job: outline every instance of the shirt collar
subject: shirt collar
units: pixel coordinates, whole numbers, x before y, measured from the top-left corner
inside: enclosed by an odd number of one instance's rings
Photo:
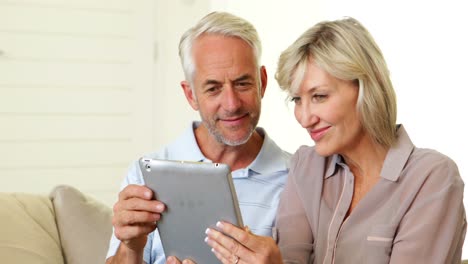
[[[188,161],[193,161],[202,162],[209,161],[203,154],[198,146],[194,131],[202,122],[193,121],[187,130],[169,147],[172,151],[169,152],[168,155],[173,155],[173,157],[169,157],[169,159],[183,160]]]
[[[245,168],[237,170],[232,173],[233,178],[246,178],[252,174],[250,173],[264,174],[268,174],[280,171],[287,171],[289,167],[289,156],[290,154],[284,151],[271,139],[263,128],[257,126],[256,130],[264,139],[260,152],[252,163]],[[171,149],[180,150],[175,153],[174,151],[174,159],[183,160],[205,162],[213,162],[204,156],[199,147],[196,140],[194,130],[202,123],[198,121],[193,121],[190,126],[173,145]]]
[[[327,169],[325,174],[325,178],[328,178],[335,174],[335,171],[337,167],[336,165],[342,163],[342,158],[340,155],[336,154],[329,157],[326,160],[327,164],[326,167]]]
[[[289,154],[282,150],[268,135],[263,128],[257,127],[256,131],[264,138],[261,150],[260,151],[255,159],[247,168],[258,174],[269,174],[274,173],[280,171],[287,171],[289,167]]]
[[[400,176],[402,171],[410,156],[414,149],[414,145],[412,142],[403,126],[404,125],[398,125],[397,132],[397,140],[394,146],[391,147],[386,156],[381,173],[381,177],[393,181],[397,181]]]
[[[414,144],[412,142],[403,126],[404,125],[397,125],[397,138],[396,142],[389,150],[386,156],[381,172],[381,177],[391,181],[397,181],[400,176],[402,171],[414,148]],[[335,174],[337,168],[337,164],[343,163],[343,160],[341,156],[337,154],[327,158],[327,170],[324,178],[330,177]]]

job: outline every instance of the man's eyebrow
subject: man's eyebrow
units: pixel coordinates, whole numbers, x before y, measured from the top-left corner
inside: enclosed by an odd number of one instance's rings
[[[252,78],[254,77],[249,74],[245,74],[235,79],[233,82],[239,82],[247,80],[254,79]]]
[[[203,84],[203,86],[214,85],[220,84],[221,82],[216,80],[210,79],[206,80]]]
[[[244,74],[237,78],[232,81],[233,82],[240,82],[248,80],[253,80],[253,76],[249,74]],[[223,83],[220,81],[212,79],[207,79],[203,84],[203,86],[213,85],[217,85]]]

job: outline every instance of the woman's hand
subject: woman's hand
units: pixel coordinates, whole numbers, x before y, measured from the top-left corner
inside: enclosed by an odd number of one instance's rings
[[[221,262],[225,264],[239,264],[254,263],[283,264],[280,252],[274,240],[270,237],[257,236],[251,233],[248,229],[248,227],[244,230],[226,222],[218,222],[216,225],[221,232],[210,228],[206,230],[207,236],[205,242],[212,247],[212,251]]]

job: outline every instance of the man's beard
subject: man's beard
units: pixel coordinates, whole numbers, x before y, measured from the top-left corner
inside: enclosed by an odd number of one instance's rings
[[[230,146],[239,146],[245,144],[250,138],[254,132],[259,119],[258,117],[259,115],[252,116],[250,112],[246,114],[250,117],[250,122],[247,134],[243,138],[232,140],[225,137],[216,127],[216,120],[220,120],[216,116],[214,119],[208,120],[202,117],[202,119],[203,123],[208,130],[211,135],[220,143]],[[233,113],[234,114],[230,114],[226,115],[226,117],[233,116],[239,116],[239,114]]]

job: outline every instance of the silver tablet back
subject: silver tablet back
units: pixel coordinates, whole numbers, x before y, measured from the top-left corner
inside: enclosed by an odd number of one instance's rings
[[[166,256],[177,256],[180,260],[189,258],[200,264],[220,263],[211,251],[210,247],[204,242],[206,228],[210,227],[215,228],[216,221],[223,220],[242,227],[242,219],[235,190],[230,172],[230,167],[224,164],[159,160],[143,158],[140,161],[140,166],[146,186],[153,190],[155,198],[165,203],[167,209],[158,223],[158,228]]]

